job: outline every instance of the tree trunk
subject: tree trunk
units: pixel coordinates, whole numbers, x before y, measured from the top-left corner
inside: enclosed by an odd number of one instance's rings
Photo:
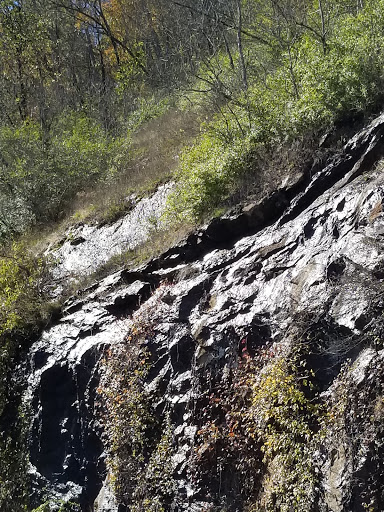
[[[241,0],[237,0],[238,16],[237,44],[238,48],[240,63],[240,68],[243,87],[246,90],[248,87],[247,72],[246,67],[243,50],[242,37],[242,15]]]

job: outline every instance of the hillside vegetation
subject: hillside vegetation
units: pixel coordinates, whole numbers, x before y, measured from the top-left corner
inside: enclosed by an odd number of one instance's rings
[[[25,0],[16,2],[2,1],[0,5],[1,104],[0,123],[0,230],[3,238],[15,236],[30,227],[54,222],[72,212],[80,191],[94,190],[98,183],[123,192],[142,185],[137,178],[137,169],[147,167],[143,181],[147,184],[160,179],[176,167],[179,186],[170,208],[198,220],[234,191],[247,170],[256,182],[264,164],[257,164],[281,144],[305,137],[378,108],[381,102],[383,58],[383,5],[382,1],[280,0],[203,0],[182,2],[165,0],[97,0],[89,2],[60,0]],[[147,166],[156,132],[164,149]],[[162,135],[165,126],[171,126],[174,121],[179,132]],[[179,166],[174,159],[183,146]],[[150,124],[152,119],[160,119],[157,125]],[[199,128],[201,134],[191,143]]]
[[[128,208],[124,200],[128,193],[149,191],[160,181],[175,178],[178,185],[167,206],[172,232],[176,223],[199,222],[231,199],[252,191],[265,192],[310,157],[323,134],[337,126],[347,126],[378,110],[382,104],[384,45],[384,1],[328,0],[204,0],[179,2],[175,0],[97,0],[89,2],[60,0],[23,0],[0,3],[0,105],[0,236],[4,244],[0,288],[3,311],[11,311],[1,328],[2,332],[22,321],[17,305],[24,276],[18,247],[9,243],[32,229],[36,233],[61,222],[113,220]],[[30,324],[31,308],[27,307],[25,324]],[[36,269],[27,278],[38,280]]]
[[[266,193],[315,153],[324,134],[329,134],[330,146],[339,144],[343,131],[383,108],[384,72],[384,0],[0,0],[0,426],[12,383],[7,381],[20,349],[53,314],[44,295],[47,268],[35,249],[35,240],[49,229],[56,231],[60,223],[110,221],[123,214],[128,206],[123,199],[130,193],[144,194],[161,182],[174,178],[177,186],[167,205],[169,231],[176,232],[180,224],[197,224],[249,193]],[[15,497],[24,459],[18,452],[18,435],[24,431],[21,424],[14,440],[0,439],[0,506]],[[160,237],[163,249],[170,240],[166,235]],[[20,503],[26,500],[22,489]]]
[[[0,237],[3,244],[0,272],[0,297],[3,312],[1,334],[46,316],[41,314],[41,261],[32,262],[29,246],[48,228],[56,230],[59,222],[114,220],[126,210],[125,198],[132,192],[141,194],[171,177],[178,183],[168,205],[170,231],[177,231],[175,223],[198,223],[240,194],[269,192],[286,175],[312,157],[322,135],[338,126],[348,126],[382,107],[384,56],[384,1],[364,0],[315,0],[311,2],[300,0],[96,0],[89,2],[74,0],[26,0],[0,2]],[[18,246],[17,238],[33,230],[27,241]],[[167,236],[161,236],[161,248],[167,245]]]

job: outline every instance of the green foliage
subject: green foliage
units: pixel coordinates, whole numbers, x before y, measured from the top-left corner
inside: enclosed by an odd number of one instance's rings
[[[27,427],[25,411],[23,406],[18,403],[19,399],[14,389],[5,389],[4,382],[0,382],[0,424],[2,428],[6,427],[7,431],[2,431],[0,435],[0,509],[5,512],[27,512],[27,507],[29,490],[28,487],[29,482],[27,476],[28,464],[27,441]],[[12,379],[11,370],[15,370],[10,361],[6,361],[8,364],[4,374],[4,349],[1,349],[0,361],[1,381],[5,378]],[[9,424],[9,418],[12,418],[15,409],[16,420]],[[8,422],[5,413],[9,414]],[[9,352],[7,357],[9,360]]]
[[[47,312],[42,290],[45,267],[44,262],[30,254],[21,243],[13,243],[6,251],[3,247],[3,253],[0,257],[0,419],[0,509],[6,511],[18,511],[25,510],[25,506],[28,500],[27,457],[27,419],[25,407],[21,401],[22,384],[17,371],[17,366],[20,362],[20,355],[27,347],[31,337],[38,332],[40,322],[46,318]]]
[[[317,478],[314,453],[319,446],[323,436],[321,426],[324,420],[324,410],[313,383],[315,375],[307,368],[299,348],[283,355],[267,344],[252,358],[245,349],[231,377],[217,383],[213,389],[202,383],[203,390],[199,398],[197,420],[199,428],[191,468],[191,478],[197,478],[198,483],[211,482],[209,488],[220,482],[225,500],[232,505],[237,499],[241,509],[256,512],[309,512],[315,499]]]
[[[0,236],[6,238],[24,231],[33,224],[45,224],[62,216],[75,200],[79,192],[93,190],[97,184],[110,187],[112,195],[114,185],[117,188],[123,176],[130,172],[130,166],[133,159],[145,159],[148,148],[142,144],[135,143],[133,135],[151,120],[165,113],[168,108],[168,101],[153,96],[136,102],[136,106],[124,122],[119,136],[113,136],[108,132],[86,111],[65,110],[52,121],[49,130],[44,131],[39,123],[30,118],[16,126],[0,126]],[[121,189],[116,203],[123,202],[122,195],[129,185],[127,182]],[[106,216],[113,219],[119,212],[106,212]]]
[[[329,128],[331,124],[374,110],[382,102],[384,27],[383,6],[381,2],[369,2],[356,13],[351,7],[333,10],[327,5],[327,24],[326,41],[320,38],[319,18],[309,16],[310,29],[304,29],[298,22],[299,18],[285,19],[286,31],[273,36],[273,23],[267,10],[263,12],[263,25],[269,21],[268,43],[251,49],[248,57],[250,74],[248,90],[230,92],[233,72],[225,58],[218,62],[212,62],[208,73],[200,74],[201,84],[211,84],[206,93],[211,102],[219,94],[222,103],[216,102],[218,113],[192,147],[185,150],[177,177],[179,181],[177,192],[170,200],[171,213],[176,212],[183,217],[201,219],[204,213],[208,213],[235,190],[242,176],[249,170],[243,163],[248,161],[248,155],[267,150],[271,152],[284,141]],[[254,155],[252,171],[258,173],[257,159]]]
[[[117,83],[117,90],[118,94],[123,94],[125,90],[135,87],[139,81],[139,83],[143,81],[143,69],[145,65],[145,53],[142,42],[136,42],[132,49],[138,60],[128,59],[121,63],[115,75]]]
[[[186,149],[181,158],[181,162],[177,177],[179,181],[175,191],[171,195],[169,201],[169,211],[168,216],[172,217],[176,214],[179,219],[200,220],[204,215],[215,207],[231,192],[235,190],[237,181],[242,174],[247,170],[250,144],[248,140],[237,140],[230,145],[226,144],[213,133],[206,133],[197,141],[195,145]]]
[[[66,502],[62,500],[54,500],[56,501],[49,500],[44,503],[38,507],[32,510],[32,512],[79,512],[82,510],[78,504],[71,502]]]
[[[312,434],[308,418],[312,415],[317,414],[317,406],[311,404],[301,388],[294,362],[285,360],[281,358],[274,362],[263,372],[259,381],[253,386],[252,407],[255,411],[257,428],[264,438],[263,450],[266,460],[272,458],[277,452],[281,455],[290,457],[295,455],[290,449],[292,442],[296,440],[309,441]],[[302,380],[304,387],[308,385],[309,376]]]
[[[32,510],[34,511],[31,512],[50,512],[50,506],[49,502],[46,502],[44,503],[38,507]]]
[[[110,370],[110,378],[114,378],[118,375],[118,387],[106,383],[101,390],[107,402],[107,444],[109,451],[108,465],[113,476],[113,483],[116,494],[119,498],[125,501],[129,495],[129,487],[134,486],[143,465],[149,439],[147,438],[148,432],[153,423],[153,417],[151,413],[148,400],[143,389],[143,380],[148,370],[145,353],[133,355],[131,350],[122,358],[121,351],[118,355],[110,352],[107,364]],[[126,481],[129,474],[129,483]]]
[[[36,123],[24,123],[16,128],[5,126],[0,129],[0,149],[2,157],[0,163],[0,188],[1,230],[3,234],[21,231],[34,221],[35,217],[44,214],[41,210],[43,203],[42,198],[50,199],[50,190],[54,182],[50,177],[50,173],[45,164],[45,154],[41,131]],[[10,216],[9,212],[6,208],[7,204],[11,204],[15,210],[19,211],[19,215]]]
[[[0,337],[15,331],[24,331],[36,326],[43,316],[43,307],[44,301],[42,296],[41,281],[45,268],[43,260],[35,258],[33,255],[29,253],[23,245],[18,243],[13,243],[7,252],[3,248],[3,254],[0,254],[0,301],[1,305],[0,316]]]
[[[55,218],[79,190],[83,189],[90,180],[95,181],[107,172],[110,147],[108,139],[97,124],[84,115],[71,112],[63,115],[53,125],[47,141],[38,124],[32,121],[25,122],[17,128],[7,127],[0,128],[0,146],[2,157],[0,164],[0,207],[3,231],[18,232],[36,221],[40,223]],[[22,213],[21,225],[17,225],[1,205],[7,200],[11,201]]]
[[[283,512],[289,511],[304,512],[311,509],[316,481],[316,474],[314,468],[313,452],[317,442],[316,434],[322,413],[319,405],[314,403],[306,387],[311,387],[311,372],[305,372],[305,368],[294,355],[288,358],[278,357],[265,367],[260,376],[252,387],[252,402],[249,412],[255,423],[255,432],[262,444],[261,450],[264,454],[264,462],[269,468],[263,484],[264,492],[259,504],[259,510],[271,512],[277,509]]]
[[[282,142],[327,128],[334,122],[377,109],[382,101],[383,59],[383,1],[355,2],[351,0],[314,2],[253,0],[220,2],[201,2],[182,5],[155,0],[144,9],[142,2],[120,0],[104,2],[95,10],[95,3],[58,6],[27,0],[19,4],[0,2],[1,108],[0,123],[0,233],[11,235],[31,224],[59,218],[79,191],[89,187],[89,183],[119,181],[134,156],[139,160],[138,175],[146,165],[152,168],[162,165],[151,161],[153,139],[144,147],[133,140],[145,123],[168,112],[170,91],[174,100],[181,78],[192,90],[184,90],[184,104],[199,101],[204,118],[214,120],[204,127],[194,145],[184,150],[178,175],[179,185],[170,202],[171,215],[199,220],[236,191],[245,174],[259,173],[258,153],[272,152]]]
[[[72,191],[78,188],[82,188],[88,183],[98,179],[104,173],[108,170],[108,164],[110,147],[108,138],[105,132],[97,122],[85,113],[69,111],[57,118],[50,131],[50,153],[57,169],[57,173],[64,173],[63,180]]]
[[[155,119],[166,113],[169,109],[170,103],[169,97],[164,97],[156,95],[138,97],[135,103],[135,107],[124,123],[128,132],[132,134],[145,123],[153,119]]]
[[[164,512],[169,508],[165,508],[171,501],[176,489],[173,478],[172,453],[172,426],[168,417],[166,419],[162,431],[162,436],[153,451],[150,457],[144,473],[140,478],[133,494],[133,499],[132,512]]]

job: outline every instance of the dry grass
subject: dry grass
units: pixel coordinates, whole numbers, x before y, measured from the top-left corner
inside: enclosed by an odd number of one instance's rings
[[[137,200],[154,192],[160,184],[169,180],[178,164],[178,156],[183,147],[189,144],[198,133],[200,125],[199,115],[193,112],[183,112],[174,108],[162,115],[143,124],[133,136],[131,153],[134,155],[121,170],[120,174],[108,183],[97,184],[85,191],[80,191],[71,206],[70,210],[65,213],[60,221],[53,225],[45,226],[40,226],[23,235],[23,240],[37,253],[44,252],[47,248],[56,245],[65,236],[65,232],[70,228],[80,223],[97,224],[111,223],[128,212],[132,206],[131,196],[135,195]],[[167,246],[164,239],[163,249]]]
[[[88,191],[79,193],[72,207],[71,216],[77,221],[92,223],[116,220],[119,210],[123,216],[130,207],[129,195],[135,194],[139,198],[156,190],[159,185],[169,180],[178,164],[178,159],[181,149],[190,143],[199,131],[200,123],[198,115],[192,112],[183,112],[173,109],[160,116],[145,123],[135,134],[132,141],[132,152],[133,156],[126,164],[119,175],[109,184],[101,184]]]

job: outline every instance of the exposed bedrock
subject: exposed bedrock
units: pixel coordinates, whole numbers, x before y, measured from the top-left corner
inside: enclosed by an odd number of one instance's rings
[[[146,378],[146,391],[158,399],[153,411],[161,417],[168,410],[173,431],[173,475],[177,489],[170,510],[244,510],[241,478],[230,464],[224,467],[220,482],[202,475],[200,480],[190,480],[189,466],[201,420],[204,387],[227,380],[243,349],[251,359],[261,347],[292,343],[293,335],[302,325],[317,341],[321,336],[321,351],[308,354],[307,363],[314,372],[323,397],[332,396],[341,365],[348,358],[355,362],[348,382],[355,394],[353,406],[346,415],[343,432],[328,436],[316,458],[317,470],[320,474],[316,510],[323,512],[353,512],[366,510],[368,495],[374,511],[384,510],[384,435],[382,413],[384,351],[381,346],[384,304],[384,174],[378,162],[384,153],[384,116],[380,116],[344,146],[343,151],[324,167],[290,179],[268,198],[243,208],[241,212],[216,220],[158,258],[135,270],[115,273],[94,286],[80,298],[75,298],[67,303],[61,319],[44,333],[29,352],[30,370],[27,398],[31,405],[30,455],[34,504],[39,504],[48,496],[79,501],[84,511],[91,510],[96,499],[98,512],[117,511],[105,466],[96,388],[99,384],[99,363],[105,348],[123,341],[132,326],[131,315],[139,315],[142,308],[151,308],[151,335],[146,341],[151,357],[151,368]]]

